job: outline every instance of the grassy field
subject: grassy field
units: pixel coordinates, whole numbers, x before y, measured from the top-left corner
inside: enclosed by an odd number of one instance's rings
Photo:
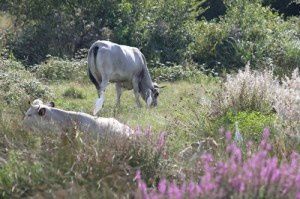
[[[134,95],[132,90],[125,90],[121,96],[121,107],[116,107],[116,96],[114,84],[110,84],[106,92],[106,100],[103,108],[97,115],[101,117],[114,117],[130,126],[134,129],[141,127],[143,129],[151,128],[152,131],[158,133],[163,132],[167,132],[172,143],[172,148],[177,151],[189,143],[193,142],[215,132],[205,132],[206,126],[205,122],[206,118],[203,118],[205,111],[200,105],[203,100],[207,100],[209,97],[207,90],[212,90],[217,84],[216,79],[203,76],[201,80],[196,83],[188,81],[166,82],[161,83],[165,88],[161,89],[157,108],[147,108],[143,100],[143,108],[136,108]],[[55,92],[55,98],[53,99],[57,107],[68,110],[80,111],[92,114],[94,103],[97,97],[97,93],[93,84],[87,81],[83,83],[74,82],[58,83],[54,83],[50,86]],[[83,97],[79,98],[73,95],[65,98],[64,93],[69,90],[75,90],[82,94]]]
[[[207,179],[210,175],[218,193],[224,193],[224,187],[230,190],[239,188],[227,182],[243,176],[249,165],[258,165],[251,171],[258,174],[259,186],[253,186],[251,178],[240,179],[239,183],[246,183],[249,187],[239,194],[225,192],[235,198],[242,196],[255,197],[260,194],[262,187],[271,187],[263,192],[268,196],[280,195],[286,188],[285,181],[290,178],[285,171],[287,167],[297,177],[300,163],[294,154],[299,153],[299,143],[296,138],[299,125],[297,118],[297,87],[298,77],[296,73],[282,85],[278,85],[271,74],[247,69],[226,79],[204,75],[201,71],[177,67],[152,71],[153,78],[163,77],[171,80],[158,82],[166,87],[161,89],[157,108],[146,108],[145,101],[142,108],[136,108],[133,91],[124,91],[121,100],[121,107],[115,107],[116,97],[114,84],[108,85],[104,106],[97,116],[104,117],[114,117],[136,130],[135,138],[127,140],[95,140],[75,130],[64,135],[50,134],[46,132],[37,133],[24,131],[22,127],[22,119],[29,106],[28,99],[41,98],[45,101],[54,101],[57,108],[88,113],[91,114],[97,95],[95,87],[87,78],[85,72],[86,66],[84,61],[74,62],[54,59],[41,67],[35,73],[24,70],[21,64],[13,61],[3,61],[4,67],[0,68],[5,75],[0,78],[1,91],[0,96],[3,102],[0,108],[1,117],[0,146],[0,189],[2,198],[21,197],[48,198],[66,197],[71,198],[144,198],[158,187],[158,183],[165,178],[170,182],[174,181],[179,186],[192,180]],[[280,172],[281,180],[265,184],[265,166],[274,172]],[[289,186],[290,192],[282,195],[293,199],[297,190],[295,177]],[[207,194],[215,198],[219,197],[214,190],[207,189],[200,198],[206,198]],[[236,131],[241,133],[243,141],[236,139]],[[257,158],[261,159],[262,164],[252,163]],[[223,169],[229,169],[227,173],[219,173]],[[202,189],[207,183],[197,184]],[[189,191],[179,188],[185,195]],[[174,189],[178,190],[173,184],[168,190]],[[168,193],[159,192],[164,198]],[[75,68],[73,76],[67,76]],[[197,149],[195,142],[202,143]],[[275,192],[273,186],[281,187]],[[274,158],[278,161],[274,167]],[[139,170],[142,176],[136,175]],[[263,157],[261,153],[267,153]],[[223,168],[219,167],[222,162]]]

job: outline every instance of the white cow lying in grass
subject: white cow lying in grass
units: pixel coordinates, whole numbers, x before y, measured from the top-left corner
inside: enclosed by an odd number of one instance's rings
[[[113,118],[98,118],[82,112],[67,111],[60,109],[54,107],[53,101],[46,105],[41,100],[37,99],[38,100],[34,100],[31,106],[26,113],[23,123],[24,129],[26,130],[44,133],[50,132],[57,133],[64,133],[77,131],[85,133],[90,133],[96,138],[113,138],[117,136],[128,136],[133,133],[132,129]]]

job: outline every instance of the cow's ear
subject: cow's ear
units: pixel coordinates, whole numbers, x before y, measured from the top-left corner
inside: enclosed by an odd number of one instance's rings
[[[158,89],[153,89],[153,91],[154,97],[158,97],[159,96],[159,92]]]
[[[38,111],[38,113],[40,116],[44,116],[46,112],[46,108],[40,108]]]
[[[55,107],[55,103],[53,102],[49,102],[49,106],[51,107]]]

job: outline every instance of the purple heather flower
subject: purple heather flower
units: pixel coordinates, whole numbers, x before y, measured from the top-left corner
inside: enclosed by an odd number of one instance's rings
[[[199,191],[200,192],[197,191],[198,185],[198,184],[193,183],[195,182],[190,182],[187,188],[187,190],[189,198],[193,198],[197,197],[197,195],[201,192]]]
[[[139,182],[138,185],[138,187],[142,194],[143,198],[144,199],[148,199],[149,198],[147,192],[147,188],[146,183],[142,182]]]
[[[279,169],[274,169],[273,172],[271,179],[271,183],[275,183],[276,182],[280,179],[280,175],[281,173]]]
[[[137,170],[134,180],[136,181],[140,181],[141,179],[141,174],[140,170]]]
[[[243,159],[241,150],[235,143],[227,142],[228,145],[226,150],[229,154],[229,158],[225,156],[223,161],[216,161],[213,155],[209,154],[202,155],[200,161],[195,164],[194,171],[201,170],[201,175],[196,177],[200,180],[199,184],[194,182],[187,182],[183,180],[183,183],[178,185],[175,182],[169,183],[165,178],[160,181],[155,191],[148,191],[145,183],[141,179],[140,172],[138,170],[135,178],[138,183],[138,188],[143,198],[152,198],[156,199],[165,198],[217,198],[236,197],[247,198],[256,197],[263,187],[267,197],[294,198],[300,198],[300,156],[294,151],[288,159],[279,161],[276,156],[271,157],[270,151],[271,149],[268,142],[269,133],[268,129],[265,129],[263,139],[256,153],[254,147],[252,154]],[[250,144],[246,147],[250,147]]]
[[[227,131],[225,134],[226,141],[229,142],[231,141],[232,137],[232,136],[231,132]]]
[[[166,179],[163,179],[159,182],[158,187],[158,191],[163,194],[166,192],[167,188],[167,183]]]
[[[297,175],[295,180],[296,188],[296,199],[300,199],[300,174],[298,171],[298,175]]]
[[[262,135],[263,140],[268,140],[268,139],[270,135],[270,130],[267,128],[265,128],[263,132],[263,137]]]
[[[181,190],[179,189],[177,185],[173,182],[169,185],[168,192],[168,194],[169,198],[180,199],[183,197]]]
[[[163,132],[161,133],[160,133],[157,143],[157,148],[158,150],[162,149],[165,144],[165,138],[166,134]]]

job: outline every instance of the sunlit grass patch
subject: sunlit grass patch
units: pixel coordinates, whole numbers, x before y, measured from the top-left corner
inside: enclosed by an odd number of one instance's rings
[[[63,94],[64,97],[72,98],[85,99],[86,97],[82,90],[75,87],[70,87],[66,89]]]

